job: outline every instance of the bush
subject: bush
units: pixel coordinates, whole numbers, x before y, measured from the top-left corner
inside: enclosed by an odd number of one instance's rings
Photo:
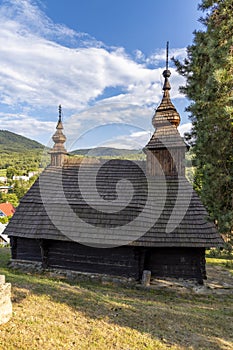
[[[9,219],[7,216],[2,216],[4,217],[0,217],[0,223],[4,224],[8,223]]]
[[[222,248],[212,248],[208,251],[206,252],[206,256],[212,258],[232,259],[233,259],[233,248],[231,244],[229,243],[224,243],[224,247]]]

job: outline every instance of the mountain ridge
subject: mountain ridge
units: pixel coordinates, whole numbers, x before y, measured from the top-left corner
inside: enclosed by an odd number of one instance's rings
[[[93,148],[79,149],[69,152],[69,154],[74,155],[87,155],[96,157],[107,156],[111,156],[109,157],[116,156],[122,156],[132,154],[141,154],[143,150],[139,149],[138,150],[132,149],[125,149],[110,147],[97,147]]]
[[[7,130],[0,130],[0,152],[5,154],[14,153],[24,153],[30,151],[38,151],[42,150],[46,147],[40,143],[36,141],[21,135],[11,132]],[[71,155],[83,155],[97,157],[118,157],[130,155],[137,155],[142,154],[142,149],[130,149],[110,147],[97,147],[93,148],[78,149],[68,153]]]
[[[44,145],[34,140],[32,140],[24,136],[11,132],[7,130],[0,130],[0,151],[3,152],[14,152],[19,153],[24,152],[30,150],[43,149]]]

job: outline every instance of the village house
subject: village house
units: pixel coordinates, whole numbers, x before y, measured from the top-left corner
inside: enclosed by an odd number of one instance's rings
[[[170,72],[167,67],[163,73],[164,81],[162,101],[155,112],[152,121],[155,131],[145,148],[146,162],[134,162],[127,160],[84,160],[68,157],[64,145],[66,138],[64,134],[60,108],[56,131],[53,137],[54,145],[51,151],[51,164],[47,167],[22,200],[6,230],[11,239],[12,262],[40,262],[43,268],[69,269],[77,271],[130,277],[140,281],[144,270],[150,270],[152,277],[170,277],[195,279],[201,283],[206,278],[205,259],[205,249],[222,245],[222,240],[213,223],[209,221],[207,213],[200,200],[185,176],[185,154],[187,147],[177,129],[180,122],[180,117],[170,98],[170,85],[169,80]],[[92,182],[95,178],[95,189]]]
[[[0,186],[0,192],[3,193],[7,194],[8,192],[12,190],[12,186]]]
[[[29,181],[29,176],[23,175],[14,175],[13,178],[14,181],[21,181],[19,180],[25,181]]]
[[[0,217],[8,216],[12,216],[15,212],[15,208],[14,207],[11,203],[7,202],[5,203],[0,203]]]

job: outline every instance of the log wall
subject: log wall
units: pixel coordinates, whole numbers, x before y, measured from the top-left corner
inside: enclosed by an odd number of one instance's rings
[[[143,270],[150,270],[152,277],[168,277],[192,279],[197,279],[200,283],[206,278],[205,263],[205,248],[152,248],[125,246],[106,249],[89,247],[75,242],[71,242],[50,240],[36,240],[17,237],[13,239],[12,250],[12,258],[17,259],[33,261],[38,261],[42,263],[43,268],[55,268],[73,270],[77,271],[129,277],[137,279],[141,279]]]
[[[43,268],[53,268],[68,269],[82,272],[99,273],[118,276],[131,277],[137,279],[139,278],[140,258],[138,250],[133,247],[127,246],[105,249],[86,246],[75,242],[70,242],[47,240],[36,240],[25,238],[15,238],[11,240],[12,258],[14,259],[34,261],[38,261],[42,263]]]
[[[39,240],[27,238],[12,237],[11,240],[11,246],[12,258],[15,259],[37,261],[41,262],[41,251],[40,247]]]
[[[151,271],[153,277],[169,277],[189,279],[196,279],[201,283],[206,278],[205,261],[205,248],[149,248],[146,253],[145,262],[144,268]]]
[[[48,263],[49,267],[62,268],[75,270],[83,272],[101,273],[105,274],[129,277],[138,278],[138,258],[133,247],[129,247],[125,246],[121,247],[105,249],[86,246],[73,242],[50,241],[48,256]]]

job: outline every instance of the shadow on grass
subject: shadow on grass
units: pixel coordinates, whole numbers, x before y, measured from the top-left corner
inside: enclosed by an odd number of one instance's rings
[[[165,339],[168,344],[179,346],[191,346],[195,349],[227,349],[222,343],[232,341],[233,329],[228,325],[232,324],[233,313],[232,308],[233,296],[220,296],[184,294],[179,293],[154,290],[139,290],[131,288],[126,288],[113,285],[104,285],[92,282],[77,282],[73,283],[64,279],[61,280],[49,278],[45,275],[25,274],[18,271],[11,270],[7,268],[7,259],[5,259],[1,269],[1,257],[0,259],[0,272],[6,275],[7,281],[12,283],[13,289],[13,303],[20,303],[29,294],[44,295],[48,295],[53,302],[60,303],[64,303],[74,310],[80,312],[90,318],[100,320],[105,320],[109,323],[116,324],[123,327],[129,327],[136,330],[141,333],[149,333],[153,339],[162,341]]]

